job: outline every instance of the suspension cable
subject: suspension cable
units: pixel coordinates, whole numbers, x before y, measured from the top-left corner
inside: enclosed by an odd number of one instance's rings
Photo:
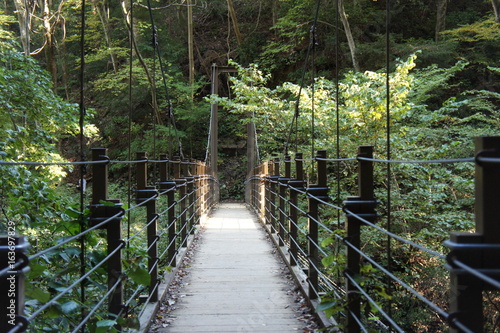
[[[85,109],[85,87],[84,83],[85,77],[85,28],[86,20],[85,13],[86,1],[82,0],[81,9],[81,22],[80,45],[80,101],[79,110],[80,150],[80,161],[85,162],[84,143],[84,126],[86,110]],[[81,237],[79,240],[80,250],[80,277],[82,280],[80,284],[80,300],[82,309],[81,312],[82,320],[84,319],[85,313],[84,309],[86,297],[85,292],[85,284],[82,278],[86,273],[86,265],[85,238]],[[80,212],[79,216],[80,232],[84,231],[86,227],[84,212],[85,208],[85,183],[86,165],[81,163],[80,168],[79,188],[80,194]],[[84,329],[82,327],[82,333],[84,333]]]
[[[339,35],[340,16],[339,5],[340,5],[339,0],[336,0],[336,15],[335,24],[336,28],[335,45],[335,82],[336,116],[336,157],[338,161],[337,164],[336,176],[337,184],[337,195],[336,202],[339,206],[341,202],[340,199],[341,192],[340,179],[340,108],[339,103],[340,91],[339,86],[340,88],[339,73],[340,75],[339,66],[339,44],[340,40]],[[340,211],[337,215],[337,225],[340,229],[341,217]]]
[[[207,145],[205,153],[205,158],[204,162],[207,163],[208,163],[209,154],[210,150],[210,146],[212,131],[212,112],[210,111],[209,123],[208,130],[208,136]]]
[[[160,70],[162,75],[162,81],[166,95],[166,98],[168,106],[167,107],[169,119],[174,129],[174,131],[177,142],[179,148],[179,152],[181,159],[184,158],[181,141],[180,140],[173,111],[172,107],[172,103],[170,98],[168,86],[166,80],[166,75],[164,69],[163,63],[160,50],[159,45],[157,38],[157,33],[156,26],[154,22],[154,19],[151,5],[150,0],[147,1],[150,20],[152,25],[153,33],[153,45],[156,54],[158,58]]]
[[[310,30],[311,34],[310,41],[307,51],[302,72],[300,83],[299,90],[295,104],[295,111],[290,125],[289,132],[287,136],[287,140],[285,144],[284,155],[287,155],[290,143],[290,139],[292,134],[294,125],[295,125],[295,132],[296,136],[295,143],[295,150],[298,150],[298,118],[300,115],[300,103],[301,95],[303,88],[306,74],[309,62],[310,55],[315,43],[315,33],[318,19],[321,0],[317,0],[314,18],[313,23]]]
[[[134,33],[133,26],[134,12],[133,10],[134,4],[133,0],[131,0],[130,14],[129,37],[130,46],[129,55],[129,103],[128,126],[128,160],[130,161],[132,158],[132,125],[133,103],[132,78],[133,80],[133,53]],[[129,207],[131,206],[132,196],[132,164],[128,164],[128,179],[127,202]],[[130,237],[131,229],[131,219],[130,212],[128,212],[127,219],[127,238]]]
[[[390,75],[389,77],[390,70],[389,65],[390,67],[390,17],[391,1],[387,0],[386,3],[386,72],[386,156],[387,161],[391,159],[391,126],[390,109],[391,105],[390,98]],[[389,162],[387,165],[387,206],[387,229],[390,233],[392,230],[392,222],[391,199],[391,165]],[[387,269],[390,273],[392,270],[392,260],[391,237],[387,236],[387,246],[386,250],[387,254]],[[388,292],[391,293],[392,289],[390,280],[387,282],[388,286]],[[390,316],[392,307],[389,301],[388,308],[388,312]]]
[[[253,127],[254,135],[255,145],[257,161],[259,164],[261,160],[260,155],[260,151],[258,139],[257,134],[256,125],[254,121],[253,123]],[[256,112],[252,111],[252,115],[255,120],[255,113]]]

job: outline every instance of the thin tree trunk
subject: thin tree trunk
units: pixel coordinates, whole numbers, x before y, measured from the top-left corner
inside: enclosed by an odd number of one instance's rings
[[[58,74],[56,56],[56,50],[54,36],[54,31],[51,20],[52,16],[51,7],[51,0],[43,0],[43,12],[42,16],[43,24],[45,32],[45,46],[44,46],[46,61],[47,68],[52,77],[53,85],[53,90],[56,91],[57,89],[57,76]]]
[[[444,31],[446,28],[446,22],[447,4],[448,0],[438,0],[437,7],[436,25],[435,28],[435,40],[436,42],[440,40],[440,33]]]
[[[111,33],[111,28],[107,14],[103,3],[99,0],[93,0],[94,6],[95,7],[100,19],[107,47],[110,49],[114,46],[112,44]],[[111,52],[110,57],[114,73],[116,73],[118,69],[116,53]]]
[[[193,100],[194,96],[193,88],[194,84],[194,49],[193,26],[193,14],[191,0],[187,0],[188,18],[187,16],[188,24],[188,47],[189,69],[189,80],[191,91],[191,100]]]
[[[236,15],[233,4],[232,0],[227,0],[228,5],[228,9],[230,13],[233,24],[233,25],[237,39],[239,46],[242,42],[242,39]]]
[[[344,7],[344,1],[342,0],[338,0],[338,7],[340,18],[344,28],[350,51],[354,70],[356,71],[360,71],[360,68],[357,60],[356,53],[356,47],[352,33]]]
[[[500,0],[492,0],[492,4],[495,16],[495,21],[499,23],[500,23]]]
[[[130,36],[135,53],[145,73],[151,88],[152,101],[152,105],[157,122],[157,124],[162,125],[163,123],[159,112],[159,108],[157,103],[156,92],[156,86],[152,76],[138,48],[135,37],[132,32],[129,12],[128,11],[126,5],[126,1],[122,1],[122,11],[125,17],[125,21],[130,34]]]

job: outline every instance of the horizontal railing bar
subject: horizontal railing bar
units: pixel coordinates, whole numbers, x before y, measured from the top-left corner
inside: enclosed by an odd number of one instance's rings
[[[346,277],[359,291],[382,315],[391,325],[396,330],[401,333],[404,333],[404,330],[380,307],[366,292],[356,281],[349,273],[345,272],[343,273]]]
[[[119,245],[94,267],[88,271],[68,287],[53,298],[47,302],[32,314],[30,316],[27,321],[30,321],[37,317],[41,313],[56,302],[58,300],[67,293],[83,281],[88,277],[101,266],[113,256],[113,255],[124,247],[124,243],[120,243]]]
[[[500,269],[490,269],[492,270],[483,269],[479,270],[471,267],[467,265],[459,260],[455,258],[449,258],[449,261],[453,264],[479,279],[489,284],[495,288],[500,289],[500,282],[488,276],[481,271],[483,271],[487,272],[488,271],[492,273],[497,273],[495,274],[500,275]]]
[[[446,259],[446,256],[440,253],[424,247],[416,243],[404,238],[384,229],[384,228],[380,227],[373,223],[352,212],[347,209],[344,209],[345,212],[351,215],[356,218],[360,221],[384,233],[389,236],[402,242],[412,246],[425,252],[441,259]]]
[[[101,299],[87,315],[80,323],[72,332],[73,333],[74,333],[80,330],[88,321],[92,316],[99,308],[103,302],[109,298],[109,297],[116,289],[122,282],[122,277],[119,277],[116,282]]]
[[[92,231],[100,228],[111,221],[112,220],[123,217],[126,213],[124,211],[120,211],[120,212],[97,224],[74,236],[72,236],[59,243],[58,244],[36,253],[32,255],[28,258],[30,261],[39,257],[54,250],[59,248],[64,245],[69,243],[79,238]]]
[[[347,240],[343,240],[347,245],[367,260],[378,269],[385,273],[389,277],[394,281],[406,289],[415,296],[423,302],[433,310],[441,317],[445,319],[449,319],[449,314],[440,308],[435,304],[426,298],[413,288],[397,277],[382,266],[374,260],[352,244]]]

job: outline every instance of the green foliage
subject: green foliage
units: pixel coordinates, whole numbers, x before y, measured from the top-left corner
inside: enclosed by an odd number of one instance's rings
[[[151,41],[151,25],[148,11],[143,6],[135,6],[134,30],[137,47],[129,60],[128,32],[119,6],[112,6],[106,1],[88,2],[85,43],[86,110],[93,112],[87,116],[85,132],[88,141],[101,137],[99,143],[112,149],[109,156],[122,158],[127,155],[129,133],[131,151],[168,152],[177,150],[176,135],[184,142],[184,152],[194,157],[204,158],[209,110],[208,103],[200,97],[209,90],[202,76],[212,62],[221,63],[234,56],[242,63],[260,62],[247,68],[237,65],[241,76],[233,79],[233,99],[211,98],[227,107],[221,114],[220,137],[244,138],[242,122],[254,121],[258,126],[260,154],[265,157],[283,151],[287,142],[301,151],[323,148],[333,157],[338,146],[342,157],[352,157],[360,144],[375,144],[377,157],[385,158],[386,110],[385,72],[375,70],[385,65],[385,3],[381,1],[353,1],[344,3],[357,47],[361,67],[371,71],[357,73],[349,71],[350,62],[343,32],[336,27],[336,1],[323,2],[316,32],[316,49],[308,70],[319,73],[313,84],[301,89],[297,131],[291,125],[300,88],[295,82],[280,82],[282,78],[298,78],[310,40],[315,0],[241,2],[236,5],[245,45],[236,46],[227,30],[227,4],[225,0],[216,0],[195,9],[197,83],[192,88],[186,81],[187,66],[183,7],[156,11],[159,44],[166,70],[166,80],[177,121],[178,133],[174,134],[168,118],[168,103],[158,62]],[[390,52],[406,60],[395,62],[390,76],[391,156],[398,159],[436,159],[473,156],[472,136],[497,134],[500,123],[498,24],[492,20],[490,1],[456,0],[448,4],[447,25],[453,29],[443,33],[444,42],[433,42],[435,10],[424,0],[397,0],[392,3]],[[53,18],[65,18],[53,25],[55,32],[58,73],[51,79],[37,62],[44,63],[42,53],[34,59],[20,54],[16,43],[17,23],[13,17],[0,14],[0,157],[6,161],[64,161],[60,151],[74,151],[66,145],[78,132],[76,106],[61,99],[52,90],[52,82],[58,83],[56,90],[77,101],[79,89],[80,2],[71,0],[52,10]],[[472,230],[472,164],[432,165],[403,164],[392,167],[392,194],[394,232],[438,251],[443,251],[442,242],[451,230]],[[0,184],[2,219],[16,221],[20,231],[28,235],[34,251],[54,244],[45,235],[63,238],[78,233],[82,216],[74,202],[75,189],[64,185],[64,175],[71,170],[60,167],[1,166]],[[27,295],[28,310],[37,307],[78,277],[79,247],[66,246],[32,262]],[[83,309],[89,311],[106,288],[103,268],[85,285],[90,296],[86,304],[79,304],[79,291],[68,294],[46,312],[38,330],[66,332]],[[402,245],[394,249],[395,272],[429,296],[439,298],[439,288],[444,285],[440,263],[411,253]],[[149,283],[142,236],[126,252],[124,266],[132,279],[125,281],[128,289]],[[409,331],[425,330],[425,321],[419,307],[399,289],[394,296],[402,301],[395,313],[406,315]],[[333,235],[322,235],[322,244],[329,252],[322,261],[330,275],[339,278],[345,257]],[[356,163],[339,163],[341,180],[338,202],[355,191]],[[136,317],[125,323],[102,311],[91,323],[90,332],[114,331],[116,322],[127,328],[137,326]],[[366,264],[359,280],[383,302],[388,297],[376,270]],[[104,256],[102,232],[87,237],[89,266],[94,267]],[[365,249],[384,262],[385,236],[370,232],[362,238]],[[387,213],[385,169],[377,166],[375,173],[382,220]],[[140,53],[155,82],[160,122],[152,129],[152,86],[138,57]],[[319,308],[332,315],[339,313],[345,305],[326,294]],[[32,46],[44,45],[44,26],[33,15]],[[133,213],[130,220],[132,231],[140,231],[144,213]],[[97,13],[96,4],[106,9],[108,22],[104,25]],[[341,72],[338,102],[333,78],[337,72]],[[325,214],[331,225],[337,213],[327,210]],[[12,4],[5,0],[6,12],[13,12]],[[234,164],[234,170],[245,167],[242,160]],[[114,176],[123,177],[123,170],[114,169]],[[305,231],[305,220],[302,216],[299,227]],[[160,1],[153,1],[154,6],[165,5]],[[235,189],[226,189],[233,198]],[[418,59],[412,54],[422,49]],[[365,303],[365,311],[375,311]],[[332,187],[340,180],[330,179]],[[129,71],[130,60],[132,64],[132,80]],[[340,137],[337,143],[337,121]],[[133,131],[128,133],[128,120]],[[220,161],[229,160],[224,154]]]
[[[14,45],[10,43],[11,47],[1,48],[0,53],[0,151],[2,160],[15,162],[19,161],[60,162],[64,161],[57,149],[56,144],[61,138],[75,134],[78,128],[77,121],[78,109],[55,95],[51,89],[51,82],[48,76],[33,59],[20,54],[15,49]],[[7,217],[19,222],[20,226],[34,226],[55,221],[63,217],[60,211],[64,211],[65,199],[60,199],[54,188],[62,179],[67,170],[59,166],[39,167],[11,166],[1,165],[2,175],[0,183],[2,198],[1,204]]]
[[[500,24],[494,21],[493,17],[490,16],[470,24],[460,26],[457,28],[443,32],[444,37],[456,42],[459,44],[459,51],[462,57],[466,58],[468,60],[495,66],[499,66],[498,54],[500,50]]]
[[[467,90],[459,79],[478,66],[461,60],[447,69],[434,66],[415,70],[416,56],[412,55],[405,61],[399,61],[390,75],[391,158],[405,160],[430,160],[469,157],[473,155],[473,136],[493,135],[497,132],[500,95],[492,90]],[[452,164],[396,164],[391,169],[391,214],[393,221],[392,232],[438,252],[446,252],[442,244],[451,231],[470,231],[473,227],[473,163],[456,163]],[[300,100],[300,115],[297,122],[298,132],[289,136],[297,141],[299,151],[307,152],[312,139],[310,132],[313,106],[315,126],[315,147],[330,150],[329,157],[336,153],[333,149],[339,144],[341,157],[352,157],[360,144],[374,144],[377,157],[384,158],[386,149],[386,77],[384,72],[366,71],[362,73],[349,72],[339,82],[339,103],[340,119],[336,118],[335,83],[323,78],[316,79],[314,86],[303,87]],[[253,65],[247,68],[239,68],[239,78],[234,78],[235,95],[231,100],[213,96],[212,98],[234,112],[250,115],[249,120],[256,122],[262,155],[267,157],[282,150],[289,131],[299,90],[299,86],[287,82],[273,89],[266,87],[269,76]],[[405,246],[394,245],[392,255],[394,273],[438,304],[447,303],[438,289],[446,283],[441,261],[415,254]],[[412,319],[411,323],[402,317],[397,319],[409,330],[417,330],[429,324],[415,302],[404,290],[395,289],[390,296],[385,280],[377,270],[367,268],[357,279],[381,305],[392,297],[403,300],[397,311]],[[340,277],[345,257],[335,240],[335,235],[324,235],[322,243],[328,254],[321,260],[330,277],[335,280]],[[377,232],[367,232],[362,235],[363,250],[380,262],[387,262],[385,251],[387,236]],[[386,167],[376,163],[375,170],[376,196],[380,202],[379,213],[383,222],[387,212]],[[346,163],[341,166],[341,199],[356,193],[355,168]],[[333,292],[323,296],[319,309],[333,316],[342,312],[345,306]],[[363,307],[376,326],[376,309],[365,303]],[[492,77],[499,74],[493,66],[487,69]],[[339,125],[340,142],[336,142],[337,120]],[[445,324],[438,320],[432,324],[440,327]],[[331,179],[331,187],[336,188],[336,179]],[[324,212],[328,221],[333,214]]]
[[[0,11],[0,49],[2,50],[7,49],[11,50],[15,47],[14,46],[12,42],[14,35],[11,31],[7,30],[8,25],[13,23],[16,22],[15,18],[12,16],[8,15],[4,15],[4,11]]]
[[[455,29],[443,32],[444,35],[453,40],[461,42],[476,42],[490,40],[498,40],[500,37],[500,24],[494,21],[493,17],[489,17],[484,20],[480,20],[468,25],[463,25]]]
[[[270,155],[274,152],[280,152],[289,137],[289,132],[300,87],[288,81],[272,90],[265,86],[269,76],[262,73],[255,64],[247,68],[238,68],[240,78],[232,78],[235,97],[231,99],[215,97],[211,98],[234,112],[247,115],[247,119],[256,122],[261,149],[265,154]],[[383,136],[386,110],[385,73],[367,71],[363,73],[349,72],[340,83],[340,96],[342,115],[340,121],[341,133],[350,133],[354,130],[357,134],[356,141],[378,145]],[[335,115],[335,82],[319,77],[313,86],[305,87],[301,91],[299,110],[300,116],[297,121],[298,133],[292,134],[298,137],[299,150],[304,151],[311,139],[311,123],[314,109],[314,119],[317,130],[315,134],[316,147],[327,147],[332,145],[332,137],[337,119]],[[395,121],[407,114],[414,107],[408,98],[413,80],[409,72],[414,66],[415,56],[411,56],[408,60],[399,62],[390,79],[391,90],[391,117]],[[343,143],[342,149],[352,150],[353,145]],[[352,141],[353,136],[342,135],[342,140]]]

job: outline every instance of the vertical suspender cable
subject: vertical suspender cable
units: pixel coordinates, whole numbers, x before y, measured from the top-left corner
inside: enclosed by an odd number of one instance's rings
[[[133,104],[133,93],[132,89],[133,69],[133,42],[134,34],[133,25],[134,13],[133,9],[134,5],[133,0],[130,0],[130,14],[129,41],[130,45],[129,54],[129,89],[128,96],[129,100],[128,125],[128,161],[132,161],[132,153],[131,149],[132,143],[132,126]],[[129,162],[128,167],[128,206],[131,207],[132,197],[132,166]],[[130,237],[131,231],[131,213],[132,212],[128,211],[127,216],[127,239],[131,238]],[[129,241],[126,246],[130,246]],[[127,256],[129,255],[127,250]]]
[[[298,118],[300,114],[300,100],[305,80],[305,76],[307,71],[309,60],[310,55],[315,43],[315,34],[321,0],[317,0],[314,19],[311,28],[311,40],[308,47],[302,73],[297,99],[295,105],[295,110],[294,114],[285,145],[284,155],[288,154],[288,150],[291,136],[295,124],[295,137],[296,135],[295,144],[295,151],[299,150],[298,149]],[[314,157],[314,151],[312,155]]]
[[[209,122],[208,135],[207,145],[205,153],[205,158],[204,162],[207,163],[208,163],[209,159],[210,145],[211,137],[211,133],[212,125],[211,127],[212,121],[212,112],[210,112]]]
[[[152,109],[153,139],[153,158],[156,158],[156,125],[157,123],[156,110]],[[158,38],[156,26],[153,23],[152,30],[152,41],[154,53],[156,53],[157,48],[158,46],[158,42],[157,38]],[[153,60],[152,76],[152,80],[155,85],[156,79],[156,57],[154,57]],[[156,162],[153,166],[154,170],[154,175],[156,175]],[[167,100],[169,100],[170,99],[167,91]],[[156,101],[155,104],[157,105]]]
[[[340,22],[339,15],[340,17],[339,6],[339,0],[336,0],[336,14],[335,25],[336,29],[335,40],[336,38],[335,47],[335,87],[336,109],[336,140],[337,144],[336,149],[336,156],[337,160],[341,159],[340,158],[340,112],[339,99],[340,95],[339,84],[339,73],[340,75],[339,66],[339,26]],[[337,180],[337,205],[341,207],[340,195],[341,191],[340,182],[340,161],[337,162],[336,178]],[[339,229],[340,227],[341,215],[339,211],[337,214],[337,225]]]
[[[386,150],[387,160],[391,160],[391,126],[390,109],[391,105],[390,100],[390,79],[389,75],[390,69],[389,70],[390,62],[390,13],[391,5],[390,0],[387,0],[386,5]],[[387,162],[387,229],[390,233],[392,230],[391,196],[391,164]],[[391,237],[388,235],[387,242],[387,267],[390,272],[392,269],[392,260]],[[389,304],[387,312],[391,316],[391,306],[389,300]],[[391,293],[390,280],[388,283],[388,292]]]
[[[84,133],[85,109],[85,90],[84,81],[85,59],[85,21],[86,23],[85,13],[86,1],[82,0],[81,9],[81,22],[80,45],[80,100],[79,111],[80,149],[80,160],[85,161],[84,146]],[[86,167],[83,163],[80,167],[80,232],[84,231],[86,227],[84,212],[85,207],[84,204],[85,181],[84,177],[86,172]],[[80,273],[82,277],[86,272],[85,259],[85,237],[79,237],[80,247]],[[85,286],[83,280],[80,287],[81,314],[83,320],[85,317]],[[84,328],[82,328],[82,333],[84,333]]]
[[[260,152],[257,133],[255,122],[253,122],[253,128],[255,141],[255,145],[257,161],[257,165],[259,165],[261,160],[260,156]],[[255,118],[255,112],[253,110],[252,114],[252,117]]]
[[[182,159],[183,157],[182,145],[178,133],[176,124],[175,119],[172,108],[172,102],[171,102],[167,83],[166,82],[166,77],[160,51],[158,43],[155,47],[156,54],[158,58],[159,65],[162,75],[162,80],[166,95],[168,111],[169,118],[174,129],[174,130],[179,148],[179,153]],[[155,36],[155,43],[156,41],[156,28],[152,11],[151,2],[152,1],[148,0],[147,3],[150,19]]]
[[[311,92],[311,156],[314,157],[315,155],[315,67],[314,69],[315,64],[314,59],[315,61],[316,39],[316,27],[315,25],[311,28],[312,40],[312,72],[311,77],[312,75]],[[314,167],[314,162],[313,165]],[[314,175],[314,171],[313,172]]]

